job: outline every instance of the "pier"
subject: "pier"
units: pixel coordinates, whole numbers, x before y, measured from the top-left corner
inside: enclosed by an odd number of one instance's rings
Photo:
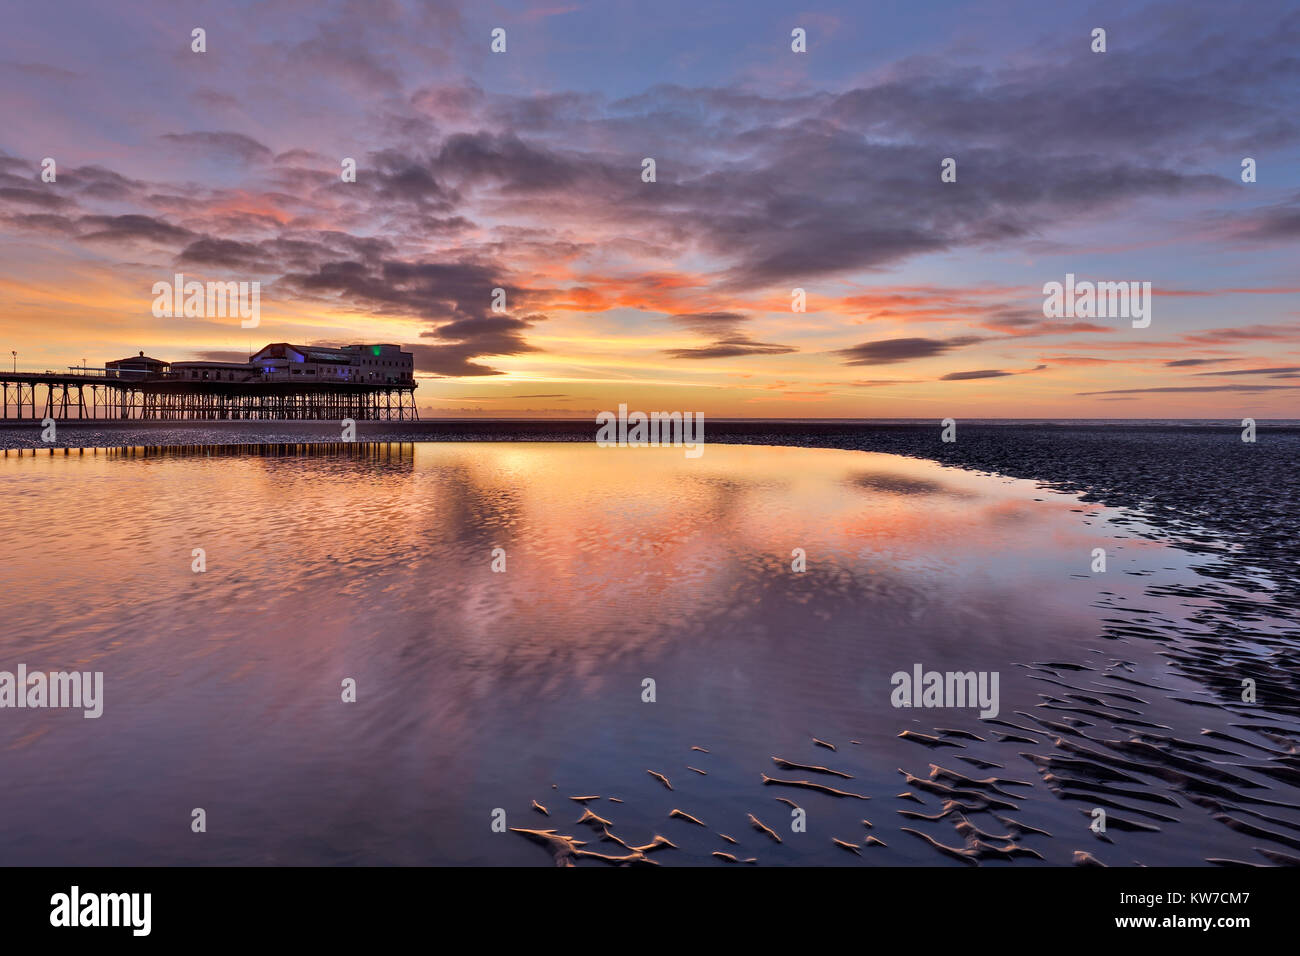
[[[106,363],[104,368],[69,367],[65,372],[0,371],[0,421],[82,420],[87,421],[131,420],[186,421],[223,420],[300,420],[413,421],[419,418],[414,399],[415,384],[410,356],[394,346],[354,346],[338,349],[282,345],[268,346],[246,363],[164,363],[142,357]]]

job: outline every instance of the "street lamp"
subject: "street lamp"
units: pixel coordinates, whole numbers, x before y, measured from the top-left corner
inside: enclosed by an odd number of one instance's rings
[[[17,354],[16,350],[10,350],[14,360],[14,374],[16,374],[16,358]]]

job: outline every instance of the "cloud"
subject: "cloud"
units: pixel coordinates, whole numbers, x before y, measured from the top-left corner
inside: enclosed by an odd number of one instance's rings
[[[486,356],[506,356],[539,351],[537,347],[526,342],[522,334],[524,330],[545,319],[545,315],[533,314],[521,318],[494,314],[456,320],[424,333],[422,337],[450,340],[445,344],[416,344],[407,347],[415,354],[414,364],[418,370],[445,376],[483,376],[503,374],[497,370],[471,360]]]
[[[946,374],[940,377],[940,381],[958,381],[993,378],[1013,375],[1018,373],[1000,370],[976,370],[978,371],[955,372]]]
[[[305,296],[340,301],[385,312],[435,319],[467,318],[483,314],[490,304],[492,289],[498,285],[499,270],[486,264],[460,261],[416,262],[394,259],[353,258],[323,261],[310,271],[286,274],[277,283],[287,291]]]
[[[0,199],[8,202],[34,206],[50,209],[60,208],[72,205],[69,199],[51,190],[36,188],[7,186],[0,189]]]
[[[715,339],[712,344],[702,347],[666,349],[665,354],[682,359],[711,359],[753,355],[775,355],[796,352],[794,347],[754,341],[740,329],[740,325],[748,320],[747,315],[731,312],[713,312],[709,313],[685,313],[668,316],[671,321],[698,334]]]
[[[435,164],[417,157],[409,156],[398,150],[386,149],[372,155],[367,165],[360,173],[368,181],[373,176],[375,181],[374,192],[377,199],[387,202],[404,201],[438,212],[448,212],[455,208],[460,199],[458,193],[441,182],[434,174],[433,169]]]
[[[1125,361],[1121,359],[1111,359],[1086,356],[1062,355],[1042,356],[1047,362],[1053,365],[1078,366],[1087,366],[1113,364]]]
[[[1278,378],[1284,373],[1291,373],[1300,372],[1300,367],[1275,367],[1271,368],[1241,369],[1196,373],[1197,376],[1226,376],[1249,375],[1271,375]]]
[[[845,365],[856,366],[893,364],[914,359],[927,358],[943,354],[954,349],[982,342],[983,338],[972,336],[965,336],[945,340],[917,337],[898,338],[864,343],[835,352],[846,358]]]
[[[507,192],[534,192],[546,190],[559,190],[575,185],[585,176],[600,169],[600,163],[591,157],[564,156],[554,151],[529,144],[512,133],[455,133],[444,142],[436,160],[437,167],[451,177],[471,182],[490,181]]]
[[[1193,343],[1214,345],[1235,343],[1239,341],[1274,340],[1286,340],[1296,338],[1300,333],[1300,325],[1282,325],[1255,324],[1247,326],[1214,329],[1185,335],[1184,341]]]
[[[147,240],[163,244],[171,244],[187,240],[194,235],[191,231],[146,215],[129,214],[115,216],[93,215],[80,217],[78,226],[88,230],[80,234],[80,239],[108,242]]]
[[[1025,374],[1031,372],[1045,370],[1047,366],[1041,364],[1033,368],[1017,371],[993,370],[983,370],[948,373],[941,377],[939,381],[960,381],[993,378]]]
[[[185,247],[177,257],[180,264],[216,266],[228,268],[254,269],[264,261],[260,248],[257,244],[205,237]]]
[[[70,187],[78,193],[81,198],[116,202],[137,200],[148,185],[142,181],[129,178],[99,165],[91,165],[59,171],[58,181],[62,187]]]
[[[564,393],[515,394],[508,393],[492,395],[446,396],[447,400],[462,401],[510,401],[518,399],[567,399],[573,396]]]
[[[1080,396],[1123,394],[1171,393],[1207,393],[1226,392],[1249,393],[1268,391],[1297,389],[1299,386],[1263,385],[1241,385],[1201,386],[1173,386],[1107,390],[1075,393]]]
[[[1085,322],[1066,322],[1058,320],[1044,320],[1041,309],[1026,311],[1003,309],[994,309],[985,317],[975,323],[977,327],[1019,338],[1038,336],[1089,333],[1109,334],[1115,331],[1115,327]]]
[[[163,134],[160,138],[166,141],[217,159],[235,160],[244,163],[270,160],[273,155],[272,150],[251,137],[237,132],[214,132],[201,131],[179,134],[173,133]]]
[[[1234,215],[1231,220],[1234,237],[1241,240],[1264,242],[1292,242],[1300,239],[1300,192],[1284,202]]]
[[[846,385],[857,388],[872,388],[903,384],[917,384],[918,380],[883,379],[885,380],[858,380],[846,383],[826,383],[833,385]]]

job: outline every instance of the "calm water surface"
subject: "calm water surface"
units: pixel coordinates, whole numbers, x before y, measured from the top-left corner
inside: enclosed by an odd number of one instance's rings
[[[88,721],[78,711],[0,710],[0,864],[552,864],[548,848],[490,827],[495,807],[517,828],[554,828],[605,854],[627,852],[578,820],[580,794],[630,844],[663,834],[679,846],[654,855],[661,864],[720,864],[715,849],[775,863],[961,864],[903,826],[961,848],[957,817],[922,821],[897,812],[939,814],[946,795],[910,783],[900,770],[929,782],[932,767],[1005,780],[1016,810],[968,807],[964,814],[986,831],[1008,832],[998,813],[1051,834],[1020,839],[1047,863],[1068,863],[1079,849],[1112,863],[1202,863],[1208,857],[1248,858],[1260,840],[1220,824],[1167,778],[1137,774],[1133,792],[1167,794],[1171,804],[1111,795],[1110,802],[1166,817],[1127,815],[1159,829],[1095,837],[1086,829],[1096,794],[1050,786],[1043,767],[1064,727],[1078,745],[1116,754],[1094,741],[1145,734],[1167,753],[1236,718],[1199,705],[1217,693],[1167,661],[1162,641],[1113,631],[1116,620],[1186,628],[1204,604],[1191,558],[1072,498],[1018,482],[880,454],[799,448],[711,446],[695,461],[675,449],[605,449],[576,444],[406,444],[9,453],[0,460],[1,669],[103,671],[104,716]],[[974,711],[894,709],[889,675],[918,663],[929,669],[1000,672],[1001,718],[1035,733],[981,721]],[[1234,770],[1292,809],[1270,809],[1269,830],[1300,828],[1295,786],[1241,767],[1268,762],[1269,738],[1235,728]],[[868,801],[764,784],[763,775],[823,783],[872,798]],[[840,769],[853,779],[778,770],[771,757]],[[855,857],[830,839],[861,843],[868,832],[885,842]],[[791,834],[791,809],[778,795],[807,810],[807,833]],[[962,729],[945,747],[897,736],[906,730],[938,737]],[[1109,550],[1108,574],[1088,573],[1095,546]],[[785,836],[779,846],[749,825],[751,813]],[[207,833],[190,832],[194,807],[207,810]],[[677,807],[707,823],[704,829],[667,816]],[[357,703],[340,700],[343,679],[356,679]],[[807,572],[790,571],[794,548],[807,552]],[[492,572],[493,548],[504,548],[507,571]],[[1149,593],[1159,583],[1182,586],[1178,597]],[[205,550],[206,572],[191,571],[194,548]],[[642,702],[644,679],[654,679],[656,702]]]

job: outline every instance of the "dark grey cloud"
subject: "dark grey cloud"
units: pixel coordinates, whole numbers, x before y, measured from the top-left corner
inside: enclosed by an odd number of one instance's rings
[[[981,328],[1020,338],[1039,336],[1084,333],[1108,334],[1115,331],[1115,327],[1086,322],[1071,322],[1055,319],[1044,319],[1041,308],[1031,310],[999,305],[976,310],[981,313],[974,323]]]
[[[446,377],[470,377],[491,376],[504,374],[499,370],[472,360],[488,355],[509,355],[517,352],[537,350],[518,340],[519,348],[513,349],[497,346],[485,349],[483,344],[472,342],[437,345],[428,345],[420,343],[403,346],[414,355],[414,361],[417,371],[427,372]]]
[[[534,316],[519,318],[502,314],[493,314],[461,319],[439,326],[436,330],[421,334],[428,336],[451,340],[473,339],[483,341],[490,339],[503,342],[516,336],[540,317]]]
[[[974,370],[976,371],[955,372],[946,374],[940,377],[940,381],[960,381],[993,378],[1009,376],[1018,374],[1014,372],[1001,370]]]
[[[798,351],[795,347],[769,343],[756,342],[742,335],[718,341],[708,346],[664,350],[666,354],[679,359],[714,359],[758,355],[772,355],[787,354]]]
[[[1300,192],[1281,203],[1232,215],[1229,220],[1235,237],[1241,239],[1268,242],[1284,241],[1288,242],[1300,240]]]
[[[764,128],[749,132],[744,143],[751,153],[746,163],[715,172],[691,170],[666,183],[661,167],[657,209],[631,198],[624,205],[657,222],[668,212],[689,214],[675,223],[710,252],[733,262],[721,275],[723,288],[741,290],[788,283],[795,285],[820,277],[889,266],[921,254],[1022,241],[1077,211],[1095,211],[1146,196],[1186,196],[1198,192],[1222,193],[1229,185],[1222,177],[1140,166],[1115,154],[1077,155],[1046,162],[1038,152],[1021,149],[1002,151],[944,143],[883,143],[866,140],[858,132],[813,122],[796,129]],[[938,159],[960,151],[959,185],[939,183]]]
[[[501,95],[494,97],[488,105],[488,114],[494,126],[517,131],[548,131],[568,125],[580,123],[598,112],[602,104],[600,98],[592,94],[564,91],[560,92],[543,92],[525,96]]]
[[[680,313],[667,316],[670,322],[704,336],[713,337],[733,334],[750,318],[742,313],[722,311],[715,312]]]
[[[0,201],[49,209],[63,208],[73,205],[67,197],[59,194],[54,188],[43,188],[28,186],[5,186],[0,188]]]
[[[1247,341],[1289,340],[1300,334],[1300,325],[1253,324],[1255,325],[1220,328],[1191,333],[1184,336],[1186,342],[1205,345],[1216,345]]]
[[[493,287],[503,286],[501,269],[481,263],[457,261],[439,262],[411,262],[398,259],[375,260],[365,257],[320,262],[312,271],[285,274],[277,283],[286,291],[306,296],[342,300],[357,306],[438,320],[475,317],[484,314],[490,305]]]
[[[941,376],[940,381],[960,381],[993,378],[1025,374],[1046,369],[1047,365],[1041,364],[1033,368],[1015,371],[998,370],[994,369],[957,372],[949,373]]]
[[[884,365],[941,355],[954,349],[971,345],[984,341],[983,337],[963,336],[944,340],[920,337],[908,337],[874,341],[861,344],[836,352],[847,360],[843,364],[851,366]]]
[[[1277,377],[1285,373],[1293,373],[1300,372],[1300,366],[1293,366],[1289,367],[1283,367],[1228,370],[1196,373],[1197,377],[1209,376],[1269,375]]]
[[[1166,393],[1203,393],[1226,392],[1249,393],[1268,391],[1298,389],[1300,386],[1234,384],[1236,385],[1202,386],[1174,386],[1108,390],[1075,393],[1080,396],[1088,396],[1118,394]]]
[[[146,240],[164,244],[173,244],[185,241],[193,237],[195,233],[147,215],[130,214],[114,216],[93,215],[80,217],[77,224],[82,228],[81,239],[108,242]]]
[[[572,397],[566,393],[515,394],[507,392],[501,392],[500,394],[490,395],[475,395],[447,396],[448,400],[467,401],[511,401],[521,399],[566,399]]]
[[[854,128],[1019,152],[1029,147],[1045,156],[1079,153],[1081,145],[1105,153],[1138,156],[1164,164],[1166,156],[1201,159],[1210,155],[1256,155],[1265,146],[1295,141],[1298,128],[1292,98],[1279,92],[1300,76],[1295,50],[1300,43],[1300,18],[1285,0],[1261,3],[1249,22],[1224,22],[1222,5],[1191,0],[1146,8],[1120,31],[1111,27],[1112,51],[1100,57],[1071,30],[1039,44],[1040,63],[1019,62],[993,69],[952,65],[931,56],[898,63],[885,81],[842,94],[826,107],[829,115]]]
[[[369,185],[373,177],[375,197],[384,202],[405,201],[438,212],[449,212],[462,200],[455,190],[440,182],[434,172],[434,165],[431,161],[393,149],[386,149],[373,154],[366,165],[358,171],[358,180]]]
[[[787,354],[798,351],[795,347],[754,341],[740,327],[750,318],[742,313],[728,312],[706,312],[702,313],[682,313],[669,316],[670,321],[703,336],[712,338],[713,342],[706,346],[663,350],[665,354],[681,359],[714,359],[756,355],[772,355]]]
[[[66,216],[51,214],[32,213],[30,214],[11,214],[0,217],[2,221],[21,229],[59,235],[76,235],[77,228],[74,220]]]
[[[176,259],[181,265],[193,265],[214,266],[235,269],[255,269],[265,261],[258,244],[204,237],[185,247]]]
[[[353,258],[372,268],[379,268],[380,260],[394,252],[393,243],[385,238],[356,236],[333,230],[321,230],[293,235],[283,234],[275,238],[253,242],[222,238],[205,235],[189,243],[176,256],[177,265],[208,266],[269,274],[312,271],[327,262]],[[292,284],[290,280],[285,283],[286,287]]]
[[[59,171],[58,182],[64,188],[70,187],[78,193],[81,198],[117,202],[138,199],[147,188],[147,184],[142,181],[129,178],[97,164]]]
[[[576,185],[587,173],[599,167],[595,161],[577,155],[565,156],[553,150],[528,144],[513,133],[476,132],[454,134],[445,140],[436,160],[436,168],[457,179],[475,182],[490,181],[505,191],[532,192],[546,190],[560,190]]]

